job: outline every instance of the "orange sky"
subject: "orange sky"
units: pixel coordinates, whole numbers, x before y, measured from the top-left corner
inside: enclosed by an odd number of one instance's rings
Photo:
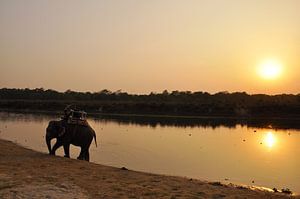
[[[296,0],[196,0],[154,0],[148,1],[144,0],[80,1],[74,0],[50,1],[28,0],[24,1],[8,0],[0,0],[0,87],[28,87],[32,88],[39,87],[50,88],[62,91],[69,89],[80,91],[98,91],[104,89],[116,90],[120,89],[132,93],[148,93],[152,91],[159,92],[165,89],[172,90],[183,90],[217,92],[222,91],[245,91],[249,93],[300,93],[300,11],[300,1]],[[271,58],[277,60],[282,64],[282,73],[277,79],[264,79],[257,74],[257,68],[261,62]]]

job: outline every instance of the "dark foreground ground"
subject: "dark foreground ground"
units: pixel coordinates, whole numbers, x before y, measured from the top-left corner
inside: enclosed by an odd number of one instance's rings
[[[35,199],[42,198],[54,199],[65,198],[215,198],[264,198],[268,199],[273,198],[300,198],[299,196],[291,196],[279,193],[275,193],[258,190],[252,190],[247,188],[231,185],[223,185],[219,183],[208,182],[178,177],[174,177],[131,171],[124,169],[110,167],[82,161],[51,156],[28,149],[22,147],[8,141],[0,140],[0,198],[31,198]]]

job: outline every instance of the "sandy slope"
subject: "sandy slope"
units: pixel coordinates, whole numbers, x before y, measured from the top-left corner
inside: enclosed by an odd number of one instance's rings
[[[69,159],[60,157],[56,157],[26,149],[11,142],[0,140],[0,198],[84,198],[295,198],[290,196],[261,191],[222,185],[206,182],[178,177],[174,177],[144,173],[109,167],[83,161]]]

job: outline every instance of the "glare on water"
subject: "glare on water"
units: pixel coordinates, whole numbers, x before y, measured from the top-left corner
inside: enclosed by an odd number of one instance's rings
[[[268,131],[265,136],[265,142],[267,147],[270,148],[274,147],[275,143],[276,145],[276,141],[277,141],[275,136],[272,131]]]

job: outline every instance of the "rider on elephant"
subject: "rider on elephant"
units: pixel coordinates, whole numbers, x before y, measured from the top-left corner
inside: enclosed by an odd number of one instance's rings
[[[64,114],[61,119],[62,119],[63,130],[59,135],[59,137],[62,137],[65,133],[66,131],[65,130],[67,126],[68,121],[71,115],[74,110],[70,107],[72,107],[72,105],[68,105],[64,110]]]
[[[71,115],[74,110],[70,107],[72,107],[72,105],[68,105],[64,110],[64,117],[63,115],[62,120],[68,121],[68,119],[69,119]]]

